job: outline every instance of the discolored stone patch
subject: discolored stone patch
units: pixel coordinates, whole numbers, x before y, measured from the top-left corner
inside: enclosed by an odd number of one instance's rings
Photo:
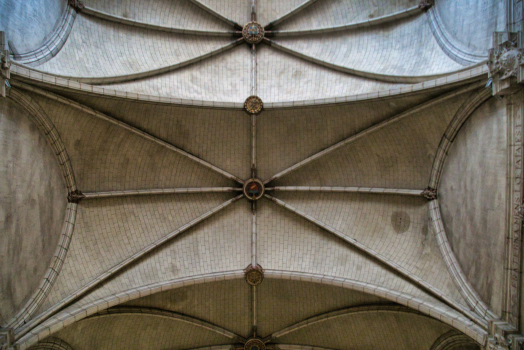
[[[409,229],[411,222],[410,216],[405,212],[401,211],[396,211],[392,214],[391,218],[391,222],[392,226],[395,231],[395,232],[400,234],[405,232]]]

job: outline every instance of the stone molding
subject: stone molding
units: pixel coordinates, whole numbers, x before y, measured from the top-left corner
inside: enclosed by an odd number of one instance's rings
[[[489,76],[493,85],[493,95],[504,95],[512,93],[521,88],[517,84],[522,83],[524,79],[524,49],[522,41],[522,36],[520,32],[495,32],[493,35],[493,42],[494,48],[490,49],[488,62]]]
[[[80,0],[68,0],[68,5],[72,8],[78,13],[82,11],[85,7],[82,1]]]
[[[244,109],[244,102],[228,102],[195,100],[157,96],[111,89],[106,87],[101,87],[80,82],[41,71],[13,62],[11,70],[20,80],[47,86],[63,91],[74,92],[91,95],[140,101],[151,103],[223,109]],[[454,73],[439,79],[397,88],[393,88],[379,92],[375,92],[314,100],[302,100],[265,103],[264,109],[273,109],[305,107],[319,107],[327,105],[346,104],[361,101],[384,99],[406,94],[414,94],[426,91],[438,91],[460,83],[464,81],[472,81],[485,80],[488,70],[486,64],[474,66],[465,71]]]
[[[105,297],[81,306],[71,306],[52,316],[35,326],[29,325],[20,330],[21,337],[17,342],[20,350],[25,350],[42,339],[62,329],[71,323],[76,322],[110,307],[118,305],[128,301],[161,292],[195,284],[244,278],[244,270],[235,270],[202,275],[191,276],[135,288]],[[322,284],[336,286],[375,295],[418,311],[425,315],[432,317],[464,333],[480,344],[485,344],[487,337],[487,332],[453,309],[443,304],[431,302],[406,294],[375,285],[346,278],[291,271],[275,270],[265,270],[266,277],[274,279],[307,281]]]
[[[466,51],[466,48],[460,46],[453,42],[453,40],[445,28],[444,24],[436,7],[433,6],[426,11],[427,13],[428,23],[432,33],[439,46],[451,59],[460,64],[466,66],[477,63],[482,63],[483,65],[488,56],[487,54],[481,55]]]
[[[58,25],[56,27],[54,32],[50,35],[48,40],[38,49],[25,53],[14,53],[13,58],[17,63],[32,66],[43,64],[53,58],[61,49],[67,40],[76,18],[77,13],[72,7],[67,6]]]
[[[460,129],[470,115],[482,104],[492,96],[490,89],[478,89],[473,95],[466,99],[450,122],[441,140],[436,154],[431,173],[428,187],[438,190],[439,183],[445,160],[447,156],[450,147]]]
[[[523,169],[522,167],[523,155],[524,94],[522,90],[517,93],[507,97],[507,103],[506,107],[508,123],[508,163],[507,176],[508,182],[506,195],[507,199],[506,238],[505,269],[506,273],[505,280],[505,295],[503,307],[503,319],[516,328],[519,326],[521,281],[522,233],[522,211],[521,213],[523,198]]]
[[[10,76],[10,67],[11,65],[10,61],[10,57],[7,37],[4,31],[0,31],[0,96],[5,97],[7,96],[7,91],[10,86],[9,82]]]
[[[65,217],[59,242],[55,252],[53,260],[39,286],[25,305],[7,324],[6,326],[10,328],[17,328],[26,323],[38,309],[47,297],[60,272],[68,251],[75,225],[77,209],[77,204],[73,203],[68,203],[66,209]],[[8,97],[28,111],[31,119],[37,126],[40,132],[45,136],[48,143],[53,149],[55,153],[61,169],[68,191],[76,191],[76,183],[73,170],[65,147],[54,125],[41,107],[31,98],[17,89],[12,88]]]
[[[435,199],[429,203],[429,216],[435,232],[439,249],[448,270],[461,294],[471,308],[485,319],[498,317],[494,313],[490,311],[488,307],[481,299],[469,282],[454,254],[446,234],[441,216],[439,202]]]
[[[32,350],[73,350],[73,349],[69,344],[62,340],[58,338],[54,337],[49,337],[44,340],[43,341],[36,344],[29,349]]]
[[[430,350],[455,350],[460,349],[461,346],[466,345],[474,345],[478,343],[473,342],[470,338],[463,334],[454,330],[452,330],[442,335],[435,341]]]

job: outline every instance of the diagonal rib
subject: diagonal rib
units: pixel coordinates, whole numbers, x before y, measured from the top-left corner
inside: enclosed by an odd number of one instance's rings
[[[157,248],[162,246],[166,243],[217,213],[242,198],[243,193],[210,210],[172,232],[150,244],[126,259],[114,266],[71,294],[59,303],[38,316],[31,320],[31,326],[27,330],[33,329],[60,310],[68,306],[91,290],[105,282],[123,269]],[[18,336],[21,337],[26,333],[23,333]]]
[[[153,24],[141,21],[131,19],[124,17],[118,16],[111,14],[92,8],[86,5],[82,12],[82,14],[88,15],[109,21],[141,28],[149,29],[159,31],[175,33],[193,35],[208,36],[230,36],[236,33],[235,31],[223,31],[201,30],[183,28],[171,27]]]
[[[277,25],[303,10],[318,0],[306,0],[301,4],[284,15],[277,19],[265,25],[264,26],[265,29],[268,29],[276,25]]]
[[[238,29],[242,29],[242,26],[234,21],[227,18],[214,10],[206,5],[197,0],[188,0],[192,3],[205,11],[221,20],[230,25]]]
[[[84,105],[58,95],[18,81],[13,83],[14,85],[26,90],[31,91],[59,102],[68,105],[91,115],[99,119],[106,121],[123,128],[145,139],[153,142],[192,160],[197,163],[220,174],[229,179],[237,182],[243,185],[244,181],[235,176],[188,152],[156,137],[150,134],[132,126]]]
[[[485,83],[475,83],[448,93],[409,109],[380,123],[376,124],[341,141],[287,168],[264,181],[264,186],[270,182],[280,178],[314,161],[365,136],[370,134],[412,115],[418,112],[454,97],[478,88]]]
[[[487,321],[475,313],[446,296],[441,291],[403,267],[392,261],[383,255],[332,227],[280,200],[266,194],[264,196],[280,206],[285,208],[290,211],[314,224],[324,230],[336,236],[370,257],[388,268],[393,270],[435,298],[442,301],[446,304],[467,317],[482,327],[487,329]]]
[[[276,30],[269,33],[273,36],[277,36],[281,37],[286,36],[313,35],[311,34],[322,34],[341,31],[351,30],[361,28],[365,28],[390,22],[395,21],[415,15],[422,13],[422,10],[417,6],[415,6],[402,11],[371,19],[364,21],[329,27],[312,29],[283,30],[282,31]]]
[[[456,70],[430,75],[416,75],[412,76],[400,75],[393,75],[383,74],[355,69],[340,65],[335,64],[309,55],[292,49],[276,42],[265,37],[262,42],[276,49],[312,63],[337,71],[364,78],[384,82],[398,84],[414,84],[424,82],[430,80],[434,80],[445,77],[451,74],[457,73],[469,70],[474,67],[477,67],[486,64],[486,60],[471,66]]]

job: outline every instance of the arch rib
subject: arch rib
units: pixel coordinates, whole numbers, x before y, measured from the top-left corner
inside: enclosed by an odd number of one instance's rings
[[[134,307],[129,306],[127,307],[115,307],[107,309],[85,319],[117,316],[120,315],[143,315],[166,318],[190,324],[216,333],[231,339],[234,342],[241,341],[239,342],[245,341],[245,338],[231,331],[200,319],[186,315],[170,311],[152,308]]]
[[[67,105],[82,111],[92,116],[123,128],[145,139],[155,143],[179,154],[201,165],[218,173],[227,178],[243,185],[244,181],[233,175],[200,158],[197,157],[186,151],[160,139],[150,134],[132,126],[126,123],[113,118],[91,108],[55,94],[32,86],[21,82],[15,81],[13,84],[25,90],[31,91],[43,96],[47,97],[53,100]]]
[[[441,140],[434,160],[429,182],[429,188],[438,189],[443,166],[452,142],[453,142],[460,129],[470,115],[482,104],[492,96],[492,90],[484,88],[477,92],[466,100],[461,106],[449,124]]]
[[[27,53],[15,53],[12,58],[19,63],[32,66],[42,64],[48,61],[56,55],[61,49],[67,40],[75,21],[77,14],[75,10],[70,6],[67,5],[60,22],[48,40],[44,43],[42,47]]]
[[[340,317],[359,314],[372,313],[385,313],[389,312],[396,313],[405,313],[423,316],[424,317],[429,317],[419,312],[404,306],[392,305],[369,305],[365,306],[360,306],[347,308],[317,315],[311,317],[280,330],[263,339],[267,342],[304,328],[308,327]]]
[[[126,267],[135,262],[144,256],[200,223],[218,212],[234,203],[243,197],[243,193],[210,210],[161,238],[150,244],[114,266],[71,294],[60,302],[51,308],[30,321],[24,329],[20,331],[21,337],[33,328],[50,317],[59,310],[70,305],[74,301],[89,291],[103,283],[112,277],[117,273]]]
[[[136,288],[100,299],[79,307],[70,307],[53,316],[37,327],[33,324],[28,324],[16,334],[19,350],[24,350],[39,340],[62,329],[72,323],[94,314],[109,307],[108,305],[116,305],[148,295],[154,292],[165,291],[195,284],[234,279],[244,279],[244,270],[234,270],[181,278],[173,280]],[[291,271],[265,269],[265,274],[267,278],[290,280],[298,280],[335,286],[358,291],[381,297],[419,311],[424,314],[439,320],[464,333],[471,337],[481,344],[485,344],[487,337],[487,332],[454,310],[443,304],[435,304],[430,301],[422,300],[412,296],[375,285],[344,278]]]
[[[401,120],[436,104],[478,88],[480,86],[485,84],[483,83],[475,83],[448,93],[421,104],[405,111],[384,121],[374,125],[343,140],[293,165],[274,175],[270,178],[264,181],[265,184],[280,178],[316,160],[330,153],[355,141],[367,135],[377,131],[389,125]]]
[[[265,29],[269,29],[273,27],[290,18],[316,2],[318,0],[306,0],[301,4],[279,18],[265,25],[264,26]]]
[[[21,310],[10,320],[4,326],[7,328],[16,328],[22,325],[28,321],[44,301],[49,293],[61,270],[67,254],[73,233],[76,219],[77,207],[77,203],[68,203],[59,241],[50,265],[37,289]],[[49,145],[53,148],[61,170],[68,193],[77,189],[73,170],[65,147],[54,125],[41,107],[29,96],[15,88],[11,88],[8,97],[21,106],[28,112],[32,120],[37,126],[39,130],[45,137]]]
[[[359,70],[335,64],[319,59],[289,48],[285,46],[267,38],[263,38],[263,42],[276,49],[309,62],[340,72],[378,81],[399,84],[412,84],[424,82],[430,80],[434,80],[445,77],[452,74],[465,71],[470,69],[473,67],[485,64],[485,61],[480,62],[475,65],[466,67],[461,69],[433,75],[407,76],[382,74],[366,71]]]
[[[36,69],[32,69],[33,71],[55,77],[93,85],[110,84],[122,83],[146,78],[170,72],[175,70],[180,69],[203,60],[217,55],[237,46],[243,42],[244,38],[240,38],[215,50],[209,52],[182,62],[176,63],[172,65],[137,73],[114,76],[100,77],[87,77],[67,76],[51,73]],[[21,63],[17,65],[24,67]],[[14,64],[18,64],[15,61]]]
[[[206,5],[197,0],[188,0],[192,3],[205,11],[221,20],[237,29],[242,29],[242,26],[234,21],[230,19],[229,19],[212,9]]]
[[[201,188],[167,188],[157,189],[135,190],[110,191],[102,192],[87,192],[82,194],[85,199],[107,198],[110,197],[123,197],[130,196],[151,195],[174,194],[202,193],[214,193],[233,192],[237,192],[242,191],[242,188],[228,187],[205,187]]]
[[[170,27],[152,24],[145,22],[114,15],[92,8],[86,5],[82,12],[82,15],[87,15],[113,22],[141,28],[149,29],[159,31],[183,34],[205,36],[230,36],[236,33],[235,31],[212,31],[189,29]]]
[[[470,307],[483,317],[496,319],[498,318],[481,299],[472,286],[470,285],[455,256],[448,241],[441,215],[439,203],[437,198],[429,203],[429,215],[435,231],[440,251],[447,268],[455,284]],[[429,181],[429,187],[438,190],[443,167],[450,147],[463,124],[475,110],[492,96],[491,89],[482,89],[468,98],[459,109],[449,124],[440,142],[434,162]]]

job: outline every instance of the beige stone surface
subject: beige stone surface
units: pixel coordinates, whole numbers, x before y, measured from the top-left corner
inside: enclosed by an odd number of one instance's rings
[[[68,342],[75,350],[104,349],[149,349],[153,350],[162,349],[202,347],[227,343],[229,339],[209,330],[179,321],[175,321],[160,317],[155,317],[144,315],[125,315],[121,316],[110,316],[88,319],[58,333],[58,337]]]
[[[0,99],[0,148],[3,155],[0,159],[0,324],[5,325],[22,308],[36,290],[50,265],[61,235],[67,203],[67,192],[61,171],[53,151],[32,121],[28,112],[11,100]]]
[[[11,42],[11,49],[14,49],[17,53],[24,54],[38,49],[45,44],[61,20],[62,15],[65,9],[67,1],[63,0],[39,0],[30,2],[11,0],[5,0],[0,3],[0,31],[6,32],[7,37]]]
[[[452,248],[465,274],[484,302],[496,313],[501,316],[503,297],[502,293],[506,221],[505,213],[506,207],[506,179],[505,172],[507,160],[507,120],[505,103],[492,98],[476,110],[461,128],[450,149],[443,171],[440,187],[441,196],[440,201],[444,224]],[[495,271],[495,273],[485,273],[488,271]]]
[[[41,44],[35,57],[12,62],[11,99],[21,99],[39,118],[32,124],[20,108],[0,99],[0,134],[4,151],[0,159],[4,193],[0,214],[19,220],[21,228],[7,225],[0,233],[0,323],[17,316],[16,348],[25,350],[47,338],[53,346],[65,341],[74,349],[180,349],[232,350],[257,330],[259,336],[274,335],[270,343],[278,350],[318,349],[429,349],[452,329],[485,346],[491,314],[480,298],[500,316],[507,293],[505,262],[514,251],[504,251],[509,199],[505,184],[513,165],[507,163],[507,105],[516,97],[487,100],[488,69],[482,64],[493,30],[504,30],[506,20],[521,21],[517,12],[506,15],[499,1],[441,1],[424,12],[416,0],[349,0],[327,1],[285,0],[146,0],[86,0],[87,10],[57,10],[57,3],[33,16],[38,33],[28,36],[27,46],[39,46],[43,35],[59,38],[60,45]],[[239,26],[249,21],[253,3],[262,25],[283,17],[304,4],[303,8],[271,29],[304,32],[293,35],[278,33],[256,46],[243,44]],[[434,176],[447,153],[445,146],[455,121],[470,116],[469,105],[477,108],[450,147],[438,193],[444,223],[437,212],[439,201],[428,202],[421,191],[437,183]],[[64,220],[66,193],[58,184],[63,176],[88,197],[67,207],[71,241],[58,243],[53,234]],[[270,186],[290,186],[284,190],[268,188],[267,196],[254,204],[241,195],[241,186],[252,175]],[[14,34],[39,7],[17,6],[0,20]],[[250,264],[260,264],[266,273],[263,283],[254,289],[244,282],[244,270]],[[260,115],[251,116],[243,110],[244,100],[254,93],[265,103]],[[39,282],[48,288],[31,301],[31,308],[21,309]],[[42,278],[54,251],[61,266]],[[348,25],[341,31],[306,32]],[[68,20],[50,30],[58,15]],[[522,112],[520,105],[509,105],[515,116]],[[15,202],[24,194],[32,201]]]
[[[423,316],[408,314],[385,312],[373,312],[354,315],[350,317],[338,317],[333,320],[326,321],[314,327],[307,327],[282,337],[278,342],[295,344],[304,343],[316,346],[336,349],[342,347],[364,349],[429,349],[438,336],[446,332],[450,328]]]
[[[389,0],[369,1],[361,0],[357,1],[351,0],[344,0],[340,1],[317,1],[313,4],[288,20],[278,25],[278,30],[306,30],[320,28],[325,28],[370,20],[379,17],[402,11],[418,5],[417,1],[413,0]]]
[[[132,0],[116,1],[94,0],[85,0],[85,5],[97,10],[113,15],[148,23],[170,27],[201,30],[229,31],[231,27],[198,7],[187,0],[179,0],[175,1],[167,0],[145,0]]]
[[[413,76],[437,74],[461,69],[464,67],[448,57],[445,52],[441,50],[428,25],[425,17],[422,12],[420,15],[375,27],[366,28],[327,34],[296,37],[277,37],[275,41],[291,49],[333,64],[368,72],[400,76]]]
[[[391,124],[323,157],[318,160],[303,167],[276,181],[278,185],[329,186],[355,186],[424,189],[427,185],[436,151],[441,138],[449,122],[464,98],[460,96],[431,108],[431,112],[423,110],[395,123]]]
[[[96,77],[119,76],[152,70],[189,60],[217,49],[231,42],[231,38],[223,37],[207,37],[176,34],[138,28],[81,15],[76,18],[70,35],[66,43],[59,53],[51,60],[39,66],[39,70],[59,75],[75,77]]]
[[[137,136],[122,128],[99,119],[63,104],[35,96],[42,105],[50,111],[49,115],[62,137],[70,156],[72,165],[76,175],[77,185],[83,192],[93,191],[130,190],[153,188],[219,186],[228,186],[232,183],[225,178],[187,158],[150,141]]]

